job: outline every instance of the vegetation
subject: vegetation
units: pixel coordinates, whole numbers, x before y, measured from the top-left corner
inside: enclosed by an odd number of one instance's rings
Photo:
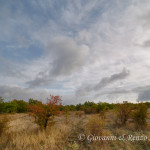
[[[36,122],[37,123],[41,126],[39,127],[46,129],[48,122],[48,121],[50,118],[50,116],[52,121],[54,116],[54,115],[58,115],[59,109],[61,105],[61,100],[59,96],[55,96],[51,95],[51,97],[46,104],[42,104],[42,102],[38,102],[33,105],[33,104],[28,106],[29,113],[30,111],[31,113],[31,114],[35,116]]]
[[[118,104],[116,105],[117,119],[116,120],[117,124],[124,125],[125,125],[131,114],[132,109],[131,108],[131,107],[129,103],[124,103],[122,104]]]
[[[89,133],[90,134],[95,135],[93,134],[97,135],[102,136],[103,132],[104,123],[102,119],[101,119],[97,116],[93,116],[95,117],[91,117],[86,125]]]
[[[69,110],[69,107],[67,105],[64,110],[65,114],[66,123],[68,123]]]
[[[0,95],[0,112],[1,114],[4,110],[3,111],[4,105],[4,100]]]
[[[8,119],[8,118],[5,114],[4,116],[0,116],[0,138],[2,134],[5,130],[7,125]]]
[[[134,112],[133,117],[137,128],[145,128],[146,126],[147,112],[147,106],[145,104],[141,103],[139,105],[138,103],[137,110]]]
[[[57,150],[61,149],[68,150],[97,149],[109,150],[114,149],[130,149],[134,150],[139,149],[149,149],[150,143],[147,141],[142,140],[133,142],[134,141],[120,141],[115,139],[124,135],[126,139],[128,135],[139,136],[147,136],[149,139],[150,131],[149,120],[150,116],[148,112],[150,106],[148,102],[135,104],[125,102],[121,104],[112,104],[99,102],[99,103],[90,102],[88,101],[82,104],[74,105],[61,105],[61,98],[58,96],[53,96],[51,95],[46,104],[44,104],[38,100],[31,99],[27,102],[20,100],[13,100],[7,103],[2,97],[0,103],[1,108],[0,121],[0,149],[5,149],[3,150],[12,149],[18,150],[22,149],[31,150],[29,149]],[[120,125],[116,127],[116,121]],[[107,137],[108,137],[114,140],[108,140]],[[104,140],[99,141],[99,137]]]

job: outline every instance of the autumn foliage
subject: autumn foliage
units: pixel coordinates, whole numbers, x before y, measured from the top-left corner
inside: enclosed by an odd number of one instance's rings
[[[39,102],[34,105],[30,105],[28,106],[28,110],[35,118],[36,123],[40,125],[40,127],[46,129],[48,122],[48,120],[51,120],[49,119],[53,120],[54,116],[59,114],[59,108],[60,108],[62,104],[61,103],[61,98],[58,96],[56,96],[50,95],[50,100],[49,98],[46,104],[42,104],[42,102]]]

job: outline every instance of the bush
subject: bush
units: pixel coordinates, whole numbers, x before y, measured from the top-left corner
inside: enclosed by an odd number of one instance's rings
[[[8,113],[22,113],[27,111],[27,109],[28,103],[23,100],[17,100],[15,99],[9,102],[4,103],[3,106],[3,112]]]
[[[30,98],[28,102],[30,105],[34,105],[40,102],[41,101],[35,100],[32,98]]]
[[[82,111],[78,111],[74,114],[80,118],[84,115],[84,112]]]
[[[128,103],[125,103],[121,104],[117,104],[116,111],[117,113],[116,124],[121,125],[125,125],[127,121],[130,116],[132,110],[130,105]]]
[[[12,102],[6,102],[4,105],[4,112],[7,113],[16,113],[17,112],[18,104],[16,102],[10,101]]]
[[[0,112],[1,114],[4,110],[4,100],[0,95]]]
[[[89,121],[86,126],[89,133],[93,135],[96,134],[94,135],[99,135],[99,136],[103,134],[104,121],[97,116],[95,116],[91,118],[90,117]]]
[[[64,111],[65,113],[65,118],[67,124],[68,122],[68,117],[70,113],[69,111],[69,107],[67,106],[66,106]]]
[[[104,110],[107,110],[111,108],[111,104],[99,102],[97,105],[97,111],[98,113]]]
[[[105,119],[105,116],[106,110],[102,110],[101,112],[100,110],[99,116],[103,119]]]
[[[95,114],[97,112],[95,108],[89,107],[84,109],[85,114]]]
[[[49,98],[47,104],[43,104],[40,102],[39,102],[34,105],[30,105],[28,106],[28,110],[34,117],[35,115],[35,120],[37,124],[41,127],[42,130],[44,128],[45,130],[48,124],[48,120],[52,120],[50,121],[53,122],[54,116],[57,115],[58,115],[60,108],[62,105],[61,106],[61,101],[62,101],[59,96],[57,96],[49,95],[51,96],[50,100]]]
[[[11,101],[17,104],[17,113],[22,113],[27,111],[27,109],[28,103],[23,100],[19,100],[13,99],[15,100]]]
[[[136,111],[134,112],[133,117],[134,120],[137,128],[139,128],[143,129],[146,125],[147,111],[147,106],[145,104],[141,103],[138,105],[138,106]]]

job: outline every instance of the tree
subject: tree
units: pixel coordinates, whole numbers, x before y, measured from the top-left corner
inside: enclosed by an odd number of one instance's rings
[[[117,112],[117,119],[119,119],[119,120],[121,124],[121,125],[125,125],[127,121],[130,116],[132,109],[129,103],[125,103],[121,104],[117,104],[116,110]]]
[[[4,103],[4,112],[9,113],[16,113],[17,111],[18,105],[15,101],[12,101]]]
[[[0,95],[0,112],[1,114],[4,110],[3,111],[4,105],[4,100]]]
[[[80,104],[78,104],[76,105],[76,109],[77,111],[81,110],[82,106],[81,102]]]
[[[93,102],[90,102],[88,101],[83,104],[85,114],[89,114],[96,113],[96,109],[97,105]]]
[[[15,100],[11,101],[17,104],[17,113],[22,113],[27,111],[27,109],[28,103],[23,100],[19,100],[13,99]]]
[[[30,105],[34,105],[40,102],[41,101],[35,100],[32,98],[30,98],[28,102]]]
[[[0,95],[0,103],[3,103],[4,101],[4,100]]]
[[[59,114],[59,109],[61,106],[61,98],[58,96],[56,96],[50,95],[50,99],[47,100],[49,101],[45,104],[41,104],[43,103],[39,102],[34,105],[29,105],[28,109],[35,117],[36,122],[41,126],[39,127],[46,129],[48,122],[48,121],[50,118],[50,116],[53,121],[54,116]]]

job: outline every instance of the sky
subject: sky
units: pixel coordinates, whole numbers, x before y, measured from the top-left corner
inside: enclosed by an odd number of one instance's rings
[[[150,101],[150,0],[72,0],[21,0],[1,0],[0,3],[0,95],[7,101],[14,99],[22,99],[28,101],[29,97],[46,102],[50,94],[61,96],[64,104],[73,104],[82,103],[86,101],[90,101],[99,102],[99,101],[112,103],[126,101],[134,102],[141,101]]]

